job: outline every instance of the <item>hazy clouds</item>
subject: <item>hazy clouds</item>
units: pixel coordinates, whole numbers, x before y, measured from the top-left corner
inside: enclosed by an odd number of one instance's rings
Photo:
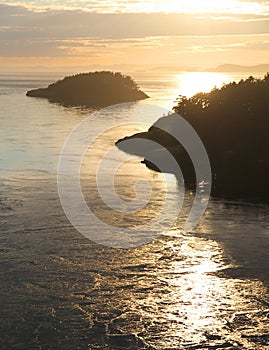
[[[245,14],[197,14],[179,13],[175,14],[155,13],[100,13],[85,11],[79,9],[53,8],[46,8],[38,9],[32,5],[51,5],[52,1],[30,1],[31,7],[20,5],[10,5],[11,1],[0,4],[0,51],[1,63],[5,62],[5,58],[16,57],[63,57],[74,58],[83,57],[96,58],[101,57],[111,61],[124,60],[130,55],[130,59],[141,60],[141,64],[158,54],[160,63],[168,61],[187,60],[187,55],[215,52],[214,60],[218,51],[226,52],[245,49],[254,51],[261,50],[265,51],[268,47],[269,21],[269,15]],[[54,5],[74,6],[84,2],[60,1],[53,1]],[[92,3],[92,10],[100,6],[100,1],[87,2],[87,7]],[[124,6],[124,1],[113,1],[114,5]],[[135,1],[128,4],[139,3]]]

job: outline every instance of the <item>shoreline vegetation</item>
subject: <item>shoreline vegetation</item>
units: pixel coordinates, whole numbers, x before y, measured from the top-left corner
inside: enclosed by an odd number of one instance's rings
[[[148,131],[140,133],[118,140],[115,145],[125,152],[144,157],[143,163],[151,169],[157,171],[161,168],[163,172],[174,173],[165,160],[165,152],[161,152],[164,148],[172,154],[181,168],[186,185],[193,187],[196,181],[195,172],[190,159],[183,148],[169,133],[177,116],[182,116],[195,130],[201,139],[207,151],[211,165],[212,173],[212,190],[211,195],[231,199],[243,199],[269,202],[269,161],[268,157],[269,143],[269,72],[262,79],[257,79],[251,76],[247,79],[226,84],[221,88],[215,88],[208,93],[198,93],[191,97],[181,96],[176,100],[177,104],[173,108],[174,113],[161,118],[150,127]],[[143,140],[151,140],[156,142],[156,146],[146,149],[143,145]],[[152,158],[157,161],[152,162]]]
[[[59,103],[65,106],[75,106],[95,108],[104,107],[115,104],[127,102],[133,102],[144,99],[149,98],[144,92],[140,90],[135,82],[130,76],[126,76],[118,72],[115,73],[110,71],[95,71],[97,72],[82,73],[71,76],[68,76],[63,79],[51,84],[47,87],[27,91],[26,95],[32,97],[47,98],[50,102]]]

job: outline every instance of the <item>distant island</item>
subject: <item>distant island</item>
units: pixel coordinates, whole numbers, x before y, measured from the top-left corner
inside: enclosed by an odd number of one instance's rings
[[[158,171],[160,165],[165,166],[165,172],[173,172],[164,160],[164,154],[160,148],[164,147],[170,151],[174,156],[182,170],[186,184],[192,186],[195,182],[195,173],[191,161],[183,148],[169,133],[178,114],[190,123],[199,135],[207,150],[211,165],[213,178],[212,195],[236,199],[253,199],[269,201],[269,73],[262,79],[256,79],[252,76],[237,83],[233,82],[225,85],[221,89],[215,88],[210,93],[199,93],[189,98],[180,96],[176,105],[173,109],[175,113],[161,118],[146,132],[136,134],[117,141],[116,146],[126,152],[136,154],[145,158],[144,163],[150,168]],[[143,147],[143,139],[151,139],[160,145],[150,149]],[[131,148],[123,141],[133,139]],[[156,159],[156,163],[148,161],[147,158]]]
[[[77,106],[98,108],[120,103],[129,102],[133,102],[148,98],[146,94],[140,90],[132,78],[117,72],[116,73],[108,71],[95,71],[97,72],[82,73],[75,75],[66,77],[63,79],[49,85],[48,87],[31,90],[26,93],[27,96],[34,97],[47,98],[50,102],[54,102],[62,104],[66,106]]]

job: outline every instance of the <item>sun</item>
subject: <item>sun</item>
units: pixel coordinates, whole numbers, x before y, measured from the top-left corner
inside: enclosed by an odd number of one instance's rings
[[[187,97],[190,97],[199,92],[208,92],[215,87],[219,88],[225,83],[229,82],[229,76],[225,74],[221,73],[205,72],[189,72],[191,73],[180,74],[178,77],[178,83],[181,94]]]

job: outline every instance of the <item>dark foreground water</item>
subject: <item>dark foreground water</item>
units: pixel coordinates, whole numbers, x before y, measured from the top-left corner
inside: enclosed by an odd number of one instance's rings
[[[44,100],[26,98],[23,93],[29,88],[46,84],[52,78],[40,77],[4,79],[1,84],[1,118],[0,223],[1,227],[0,244],[0,308],[0,349],[209,349],[269,349],[269,297],[267,289],[269,282],[269,230],[268,205],[235,203],[211,199],[205,214],[196,229],[186,234],[182,229],[193,200],[192,192],[186,192],[185,204],[181,214],[174,223],[169,215],[160,235],[147,244],[130,249],[113,248],[101,245],[87,239],[74,229],[66,217],[60,202],[57,189],[57,164],[63,143],[70,132],[89,112],[50,104]],[[151,200],[152,204],[136,216],[123,215],[114,242],[123,241],[122,226],[145,223],[158,211],[165,200],[177,203],[180,190],[173,176],[168,178],[168,193],[165,197],[162,175],[151,172],[142,165],[139,158],[135,158],[117,173],[117,189],[123,198],[134,199],[134,178],[144,178],[155,185]],[[181,90],[176,80],[171,77],[141,77],[141,84],[155,99],[104,113],[103,119],[92,119],[88,133],[97,134],[102,125],[117,119],[117,123],[135,121],[142,119],[152,124],[159,116],[153,107],[143,108],[151,102],[168,108],[173,91]],[[100,140],[96,140],[82,165],[82,185],[87,203],[111,225],[115,225],[114,213],[103,209],[95,195],[94,166],[118,138],[126,135],[126,130],[113,130]],[[102,237],[103,227],[93,224],[88,229],[93,237]],[[119,155],[116,151],[107,164],[111,168],[120,163]],[[141,130],[138,126],[129,127],[129,134]]]
[[[1,238],[1,349],[212,349],[268,349],[269,301],[265,285],[253,278],[242,278],[237,271],[237,276],[229,277],[224,269],[231,265],[231,260],[227,258],[219,245],[213,240],[196,236],[163,237],[154,242],[139,248],[128,250],[101,247],[83,238],[72,229],[63,228],[59,229],[29,230],[14,233]]]

